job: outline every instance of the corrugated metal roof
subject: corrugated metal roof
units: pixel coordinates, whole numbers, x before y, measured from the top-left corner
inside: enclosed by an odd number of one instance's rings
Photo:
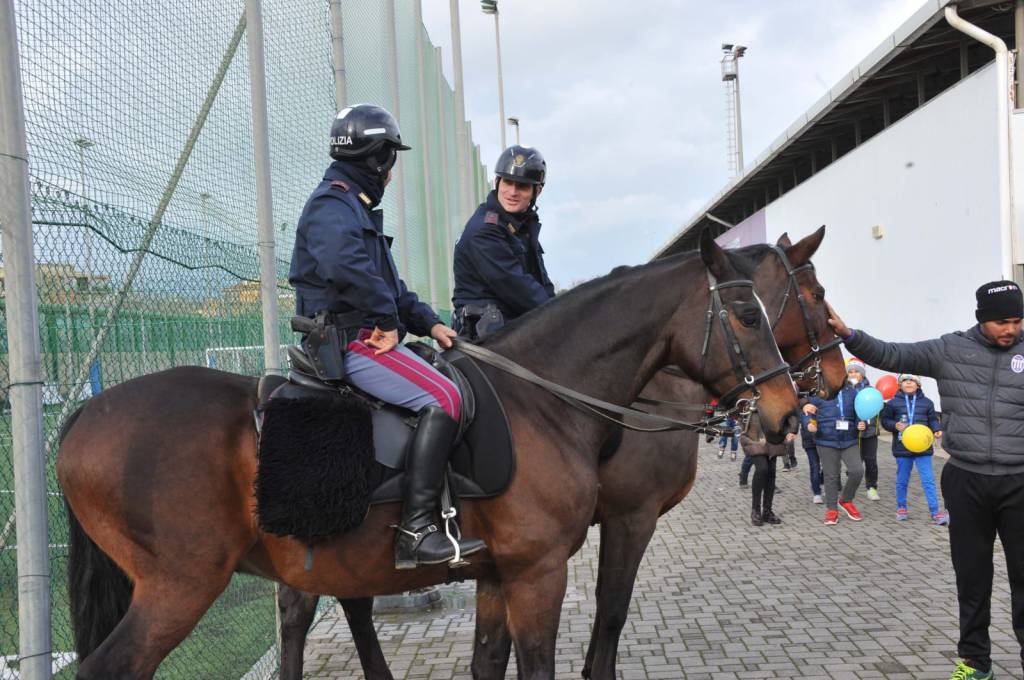
[[[949,27],[944,18],[944,7],[954,3],[963,17],[1012,43],[1013,29],[1013,4],[991,0],[929,0],[851,70],[779,136],[740,175],[729,182],[684,227],[654,254],[655,258],[693,248],[701,228],[708,226],[718,235],[727,229],[722,222],[735,224],[809,178],[813,174],[993,59],[991,50]]]

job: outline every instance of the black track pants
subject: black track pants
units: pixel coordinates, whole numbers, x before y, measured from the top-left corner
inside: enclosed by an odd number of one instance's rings
[[[945,504],[950,516],[949,528],[951,556],[956,578],[959,605],[960,635],[957,654],[974,662],[984,670],[990,669],[991,643],[989,633],[993,572],[994,538],[998,534],[1004,548],[1011,593],[1012,625],[1024,656],[1024,474],[992,476],[966,471],[947,462],[942,471],[941,486]]]

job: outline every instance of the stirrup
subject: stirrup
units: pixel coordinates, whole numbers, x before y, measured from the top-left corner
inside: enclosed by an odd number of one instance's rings
[[[454,557],[447,563],[450,569],[455,569],[465,567],[471,563],[461,558],[461,547],[459,541],[461,538],[461,533],[457,523],[454,519],[458,513],[454,507],[449,507],[448,509],[441,512],[441,516],[444,520],[445,534],[452,545],[454,549]],[[455,535],[452,534],[452,527],[454,527]]]

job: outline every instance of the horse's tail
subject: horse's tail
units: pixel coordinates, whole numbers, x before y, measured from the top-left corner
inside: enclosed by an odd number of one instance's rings
[[[76,650],[79,660],[84,660],[105,640],[124,616],[130,603],[133,587],[129,578],[96,544],[85,532],[65,498],[65,506],[69,528],[69,561],[68,574],[72,624]],[[81,407],[70,416],[61,429],[60,437],[61,442],[81,412]]]

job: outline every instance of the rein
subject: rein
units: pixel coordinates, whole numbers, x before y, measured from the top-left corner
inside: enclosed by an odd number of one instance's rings
[[[742,421],[744,432],[756,410],[756,404],[761,395],[757,385],[790,371],[789,364],[783,364],[754,376],[746,356],[729,322],[729,314],[722,303],[719,290],[731,287],[753,287],[753,281],[739,280],[721,283],[708,271],[710,297],[705,335],[702,347],[702,370],[708,352],[714,317],[718,316],[731,350],[729,355],[736,374],[743,380],[720,398],[720,403],[730,406],[723,414],[695,422],[688,422],[614,404],[582,393],[541,377],[517,363],[497,353],[459,338],[453,338],[454,348],[475,359],[542,388],[577,409],[589,415],[601,418],[624,428],[640,432],[661,432],[685,430],[708,434],[719,434],[732,428],[719,428],[715,426],[731,415]],[[632,425],[609,414],[633,418],[654,426],[642,427]],[[750,399],[738,399],[738,394],[748,390],[753,391]],[[656,403],[651,400],[643,400],[647,403]]]

